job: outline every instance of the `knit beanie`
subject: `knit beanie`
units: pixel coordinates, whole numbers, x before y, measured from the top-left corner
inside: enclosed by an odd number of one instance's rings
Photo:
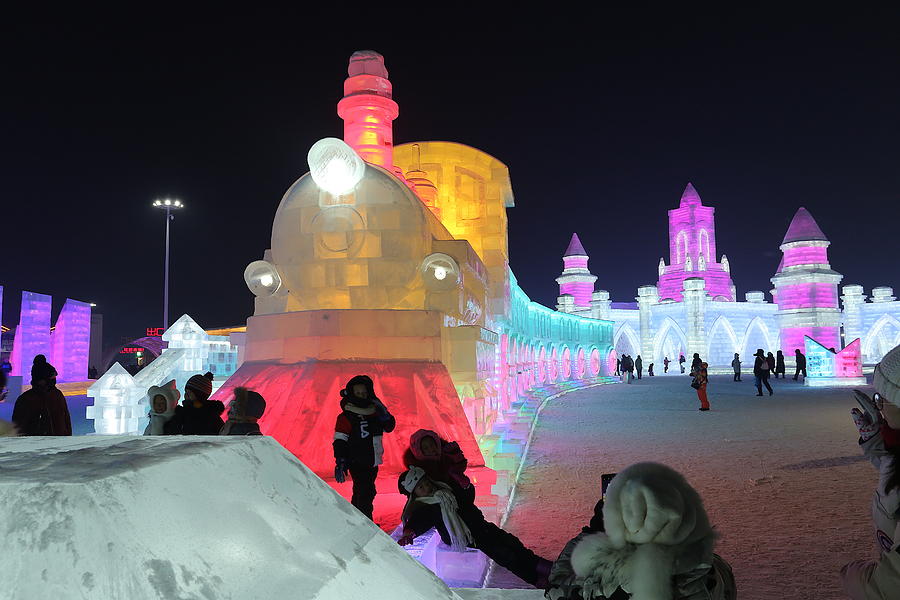
[[[34,357],[31,373],[32,386],[35,382],[57,376],[58,374],[55,368],[49,363],[43,354],[39,354]]]
[[[880,363],[875,367],[874,376],[874,386],[879,393],[883,396],[885,400],[900,408],[900,346],[897,346],[884,355]]]
[[[265,399],[258,393],[243,387],[239,387],[234,390],[235,396],[229,406],[228,419],[251,419],[255,420],[261,418],[265,412],[266,404]]]
[[[197,374],[190,377],[185,386],[185,390],[192,390],[199,398],[199,399],[204,401],[208,399],[212,393],[212,383],[214,376],[210,371],[202,375]]]

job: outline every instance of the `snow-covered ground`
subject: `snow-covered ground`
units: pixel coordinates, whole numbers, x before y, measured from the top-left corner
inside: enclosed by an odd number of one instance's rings
[[[856,404],[849,389],[807,388],[791,380],[772,380],[776,395],[756,398],[751,376],[736,384],[730,376],[712,376],[709,388],[711,412],[698,412],[698,400],[687,376],[668,375],[570,393],[549,403],[540,415],[506,528],[543,556],[554,560],[563,546],[588,521],[600,492],[600,475],[646,459],[665,463],[682,472],[703,496],[710,518],[722,535],[716,550],[733,565],[740,597],[752,599],[777,598],[828,600],[842,598],[838,578],[839,567],[853,559],[876,556],[869,504],[877,478],[875,470],[862,457],[849,411]],[[487,587],[524,587],[528,586],[498,567]]]

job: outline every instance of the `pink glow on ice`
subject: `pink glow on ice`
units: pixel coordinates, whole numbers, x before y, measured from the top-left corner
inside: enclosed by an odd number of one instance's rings
[[[62,382],[75,381],[83,381],[87,380],[89,346],[90,342],[91,305],[68,298],[57,320],[55,328],[50,337],[51,351],[50,361],[56,368],[58,372],[58,381]]]
[[[565,256],[563,259],[565,269],[587,269],[588,260],[588,256]]]
[[[803,327],[799,328],[787,328],[781,329],[781,344],[780,349],[784,352],[786,356],[793,356],[795,350],[800,349],[802,353],[805,349],[804,336],[808,336],[827,348],[838,348],[840,345],[840,337],[838,329],[834,327]]]
[[[824,283],[802,283],[798,284],[782,285],[778,287],[778,305],[780,310],[788,310],[802,308],[814,308],[818,307],[829,308],[838,308],[838,294],[836,284]]]
[[[804,207],[800,207],[795,214],[791,222],[781,245],[798,241],[827,241],[827,238],[810,213]]]
[[[572,282],[560,285],[560,294],[567,294],[572,295],[576,306],[589,307],[593,292],[593,284],[584,282]]]
[[[838,377],[863,377],[862,365],[861,346],[860,339],[857,338],[838,353],[835,358],[835,375]]]
[[[783,261],[780,265],[779,272],[785,267],[801,265],[828,264],[827,247],[798,247],[787,249],[784,253]]]
[[[721,296],[733,301],[731,276],[716,260],[717,255],[714,214],[715,208],[703,205],[698,193],[689,182],[682,195],[679,207],[668,211],[670,252],[669,263],[657,284],[660,298],[670,298],[681,302],[684,279],[691,277],[702,277],[706,282],[706,290],[712,297]],[[700,259],[702,255],[706,269],[700,270]],[[685,270],[690,257],[691,271]]]
[[[27,291],[23,291],[19,324],[16,330],[14,345],[12,365],[12,374],[24,376],[23,382],[30,382],[30,371],[34,358],[37,354],[50,355],[51,296]]]
[[[393,165],[393,148],[392,121],[399,115],[399,107],[392,97],[392,89],[382,55],[369,51],[356,52],[351,56],[348,71],[349,78],[344,81],[344,96],[338,104],[338,114],[344,121],[344,141],[356,150],[365,161],[390,169]]]

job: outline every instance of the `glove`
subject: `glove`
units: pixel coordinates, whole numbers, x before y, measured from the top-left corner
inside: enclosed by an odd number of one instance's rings
[[[384,421],[389,420],[390,416],[386,407],[380,399],[376,397],[373,397],[372,400],[374,406],[378,417],[380,421]]]
[[[883,420],[881,409],[873,399],[860,390],[854,389],[854,396],[861,408],[869,415],[871,423],[881,423]]]
[[[348,461],[343,458],[336,459],[335,476],[337,483],[344,483],[346,480],[346,474],[348,473],[349,469]]]
[[[873,423],[871,416],[868,412],[864,413],[858,408],[854,407],[851,411],[851,415],[858,430],[862,442],[866,442],[877,434],[880,429],[880,425],[877,421]]]
[[[402,537],[398,539],[398,544],[402,546],[406,546],[414,542],[415,537],[415,533],[405,533]]]

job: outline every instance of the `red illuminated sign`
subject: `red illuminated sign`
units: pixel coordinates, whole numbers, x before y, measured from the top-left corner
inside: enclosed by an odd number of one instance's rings
[[[139,353],[143,352],[144,349],[140,347],[123,347],[120,353],[126,354]]]
[[[154,328],[146,328],[146,337],[160,337],[164,332],[166,328],[160,327]]]

